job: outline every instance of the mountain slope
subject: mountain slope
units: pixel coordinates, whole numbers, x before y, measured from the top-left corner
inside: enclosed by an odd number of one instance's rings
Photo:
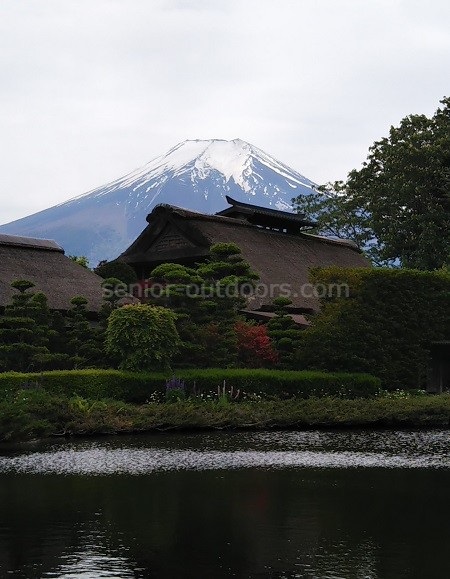
[[[310,194],[315,184],[307,178],[250,144],[238,139],[230,141],[220,140],[189,140],[175,146],[166,153],[131,173],[108,184],[58,205],[19,220],[0,226],[0,232],[28,236],[52,238],[65,248],[67,254],[86,255],[92,265],[103,259],[112,259],[118,255],[133,241],[146,225],[145,218],[156,204],[167,203],[206,213],[214,213],[226,207],[225,195],[230,195],[239,200],[283,210],[291,210],[291,198],[301,194]]]

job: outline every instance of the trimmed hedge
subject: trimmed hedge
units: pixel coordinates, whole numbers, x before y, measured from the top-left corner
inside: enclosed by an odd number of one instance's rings
[[[0,374],[0,399],[7,398],[19,390],[24,389],[42,389],[52,394],[68,397],[77,395],[84,398],[97,399],[108,398],[133,402],[142,402],[146,400],[151,392],[161,387],[164,382],[164,375],[154,374],[150,375],[114,370],[85,369],[87,370],[60,370],[37,373],[21,373],[11,372]]]
[[[197,370],[189,370],[181,371],[177,375],[186,381],[191,388],[194,382],[197,390],[202,391],[217,391],[217,386],[223,386],[224,381],[227,388],[240,389],[248,393],[259,393],[270,394],[281,397],[293,397],[306,398],[312,396],[339,396],[349,398],[369,397],[374,396],[379,392],[381,385],[380,380],[368,374],[340,373],[330,373],[318,371],[291,371],[260,369],[208,369],[203,371]]]
[[[232,387],[235,393],[238,388],[248,394],[267,394],[282,398],[296,397],[301,398],[329,396],[336,396],[344,398],[367,398],[375,396],[380,391],[380,380],[368,374],[330,373],[311,371],[291,371],[231,369],[180,370],[175,375],[185,381],[188,391],[205,392],[214,392],[225,383],[227,391]],[[19,390],[40,388],[55,395],[72,396],[76,395],[86,398],[95,399],[110,398],[133,403],[145,403],[153,392],[165,392],[165,382],[169,375],[161,373],[135,373],[113,370],[74,370],[70,371],[52,371],[32,374],[8,373],[0,374],[0,400],[8,398]]]

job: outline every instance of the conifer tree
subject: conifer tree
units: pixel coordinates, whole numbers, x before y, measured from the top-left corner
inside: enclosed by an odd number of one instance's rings
[[[151,274],[151,280],[162,288],[159,296],[150,290],[149,303],[172,308],[177,314],[176,325],[182,344],[175,362],[184,366],[196,366],[223,367],[235,365],[237,361],[237,340],[235,325],[239,317],[239,310],[244,306],[246,293],[250,292],[258,277],[243,258],[238,245],[231,243],[222,243],[211,246],[210,259],[193,269],[179,264],[169,263],[163,264],[154,269]]]
[[[69,318],[67,337],[67,348],[71,358],[72,363],[75,368],[92,367],[101,367],[104,362],[102,339],[102,333],[97,329],[92,326],[88,319],[88,315],[86,306],[87,301],[83,296],[78,296],[71,299],[72,307],[68,314]]]
[[[6,306],[4,316],[0,317],[0,369],[4,371],[10,370],[19,371],[32,371],[40,368],[39,357],[50,353],[47,347],[48,340],[45,334],[45,326],[38,323],[39,315],[43,315],[42,298],[33,299],[38,294],[28,291],[35,286],[32,282],[25,280],[17,280],[10,285],[19,292],[12,297],[11,304]]]
[[[128,285],[137,282],[137,276],[133,268],[126,263],[115,260],[110,262],[104,261],[100,262],[94,270],[96,274],[105,279],[111,278],[115,278]]]
[[[66,353],[65,324],[64,319],[58,311],[51,312],[46,295],[42,292],[38,292],[33,295],[29,301],[30,311],[30,315],[35,322],[35,332],[40,345],[46,348],[47,352],[37,353],[34,357],[35,368],[43,370],[65,369],[69,369],[71,366],[70,356]]]
[[[172,263],[166,263],[158,266],[151,272],[151,279],[153,285],[148,292],[147,300],[149,304],[162,306],[170,309],[176,313],[175,323],[180,340],[179,350],[174,362],[186,367],[192,366],[194,367],[203,365],[204,352],[205,348],[202,326],[206,322],[202,306],[202,298],[198,290],[204,282],[199,276],[194,268],[189,268],[180,264]]]
[[[279,365],[287,369],[291,369],[295,367],[296,354],[300,346],[302,331],[289,314],[287,307],[292,304],[291,300],[285,297],[278,297],[272,301],[275,308],[275,316],[267,324],[268,333],[279,355]]]
[[[127,294],[127,285],[119,279],[114,277],[104,279],[102,283],[103,295],[103,303],[100,312],[100,322],[102,327],[106,328],[108,317],[119,305],[120,300]]]

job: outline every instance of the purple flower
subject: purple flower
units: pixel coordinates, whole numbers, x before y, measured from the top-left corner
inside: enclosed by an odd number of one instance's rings
[[[185,389],[185,382],[175,376],[173,376],[173,377],[167,380],[166,383],[166,392],[169,391],[176,390],[180,390],[184,391]]]

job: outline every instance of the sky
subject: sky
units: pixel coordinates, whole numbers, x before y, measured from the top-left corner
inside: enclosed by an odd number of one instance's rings
[[[373,141],[381,138],[406,115],[416,113],[433,114],[443,96],[450,96],[450,2],[443,0],[0,0],[0,223],[6,223],[77,196],[132,171],[185,139],[238,138],[248,141],[319,184],[345,178],[349,171],[361,166]]]

